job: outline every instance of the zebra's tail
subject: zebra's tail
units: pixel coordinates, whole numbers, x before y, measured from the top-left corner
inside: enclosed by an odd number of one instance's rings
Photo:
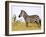
[[[41,27],[41,18],[39,21]]]

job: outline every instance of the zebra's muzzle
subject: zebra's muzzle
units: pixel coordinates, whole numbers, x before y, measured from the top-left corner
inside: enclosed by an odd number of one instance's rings
[[[19,17],[20,17],[20,16],[19,15]]]

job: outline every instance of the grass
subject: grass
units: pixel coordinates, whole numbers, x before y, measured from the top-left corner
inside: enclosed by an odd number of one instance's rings
[[[25,22],[15,21],[16,22],[12,22],[12,31],[18,31],[22,30],[20,31],[25,30],[36,30],[40,29],[39,25],[35,23],[28,23],[28,27],[26,27],[26,23]]]

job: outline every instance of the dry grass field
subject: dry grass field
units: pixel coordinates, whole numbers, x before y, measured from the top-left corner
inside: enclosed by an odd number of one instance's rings
[[[12,22],[12,31],[17,31],[28,30],[36,30],[41,29],[40,26],[35,23],[28,23],[28,27],[26,27],[26,23],[25,22],[15,21],[17,22]]]

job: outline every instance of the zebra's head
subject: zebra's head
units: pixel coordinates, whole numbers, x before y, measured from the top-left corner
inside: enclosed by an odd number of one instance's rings
[[[24,16],[24,12],[26,11],[22,10],[21,11],[19,17]]]

